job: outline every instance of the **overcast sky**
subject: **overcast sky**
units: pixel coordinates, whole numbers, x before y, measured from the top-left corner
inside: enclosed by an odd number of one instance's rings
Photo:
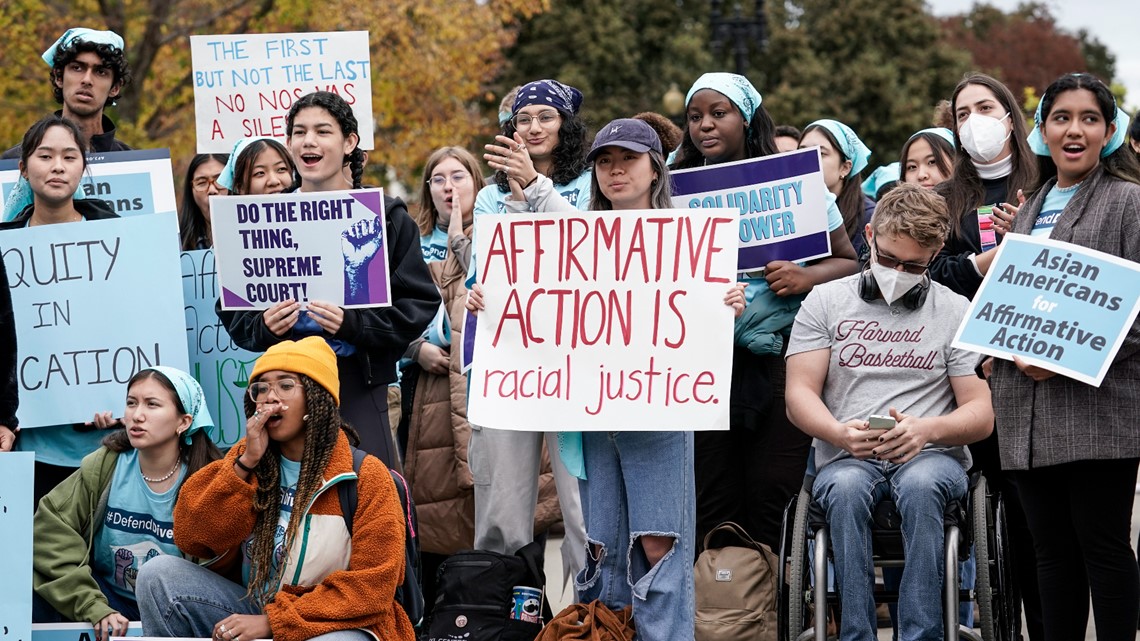
[[[1116,80],[1127,87],[1127,102],[1132,112],[1140,105],[1140,20],[1137,0],[1090,0],[1072,1],[1045,0],[1060,28],[1073,33],[1083,27],[1108,47],[1116,58]],[[926,0],[935,15],[941,16],[965,13],[973,6],[974,0]],[[1020,4],[1019,0],[986,0],[991,4],[1005,11],[1012,11]]]

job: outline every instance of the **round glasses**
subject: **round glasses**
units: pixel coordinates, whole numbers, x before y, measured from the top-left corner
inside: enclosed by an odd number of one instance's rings
[[[248,394],[253,401],[257,403],[265,402],[268,398],[270,391],[274,391],[279,399],[287,399],[295,396],[301,386],[298,380],[290,378],[284,378],[273,382],[258,382],[250,384],[247,390]]]

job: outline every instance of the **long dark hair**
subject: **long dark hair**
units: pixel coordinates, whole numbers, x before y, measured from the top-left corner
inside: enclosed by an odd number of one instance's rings
[[[580,116],[555,107],[561,117],[561,122],[558,133],[558,143],[552,151],[552,172],[549,177],[557,185],[565,185],[577,179],[587,167],[585,157],[588,149],[586,140],[587,134],[586,124]],[[502,194],[510,191],[509,179],[506,173],[500,170],[495,172],[494,180]],[[502,135],[512,139],[517,130],[512,117],[503,124]]]
[[[478,163],[473,155],[464,148],[452,146],[436,149],[429,158],[424,168],[421,186],[420,202],[414,216],[421,236],[430,235],[438,220],[439,216],[431,191],[430,180],[435,169],[438,165],[448,158],[455,158],[470,175],[473,185],[473,193],[477,194],[485,185],[484,178],[480,171]]]
[[[187,468],[185,478],[189,477],[206,465],[221,458],[222,454],[211,440],[205,430],[200,430],[191,435],[191,444],[186,444],[181,435],[177,438],[180,460]],[[143,369],[136,373],[127,383],[127,391],[138,382],[150,379],[156,381],[169,392],[174,402],[175,408],[179,415],[188,414],[173,384],[162,372],[152,369]],[[125,428],[109,433],[101,443],[113,452],[120,453],[133,449]]]
[[[1106,131],[1115,118],[1117,106],[1111,90],[1100,80],[1091,74],[1083,73],[1062,75],[1048,87],[1041,98],[1041,122],[1046,123],[1057,97],[1062,93],[1082,89],[1093,93],[1103,119]],[[1099,160],[1105,172],[1119,179],[1140,184],[1140,167],[1133,151],[1126,144],[1122,144],[1117,150]],[[1048,180],[1057,176],[1057,168],[1051,155],[1038,155],[1038,183],[1035,188],[1042,186]]]
[[[770,115],[762,105],[759,105],[745,129],[745,157],[749,159],[780,153],[774,141],[776,127]],[[702,166],[706,163],[703,155],[693,142],[687,126],[682,128],[683,135],[680,147],[670,169],[685,169]],[[747,119],[747,116],[740,112]]]
[[[255,468],[258,483],[253,502],[256,520],[249,545],[250,569],[247,593],[261,605],[272,601],[276,593],[284,563],[273,572],[276,534],[281,504],[280,481],[280,445],[271,439],[267,451]],[[359,444],[359,435],[341,416],[337,405],[328,391],[306,375],[295,373],[304,391],[306,416],[304,427],[305,441],[294,501],[295,506],[307,506],[323,482],[323,474],[329,462],[340,432],[344,431],[353,447]],[[305,515],[304,509],[294,509],[284,538],[286,551],[290,546]],[[247,394],[244,398],[244,407],[247,418],[252,416],[257,406]]]
[[[951,113],[956,113],[958,96],[968,85],[979,85],[988,88],[1009,115],[1012,127],[1010,142],[1012,157],[1012,170],[1006,179],[1007,197],[1012,199],[1020,188],[1028,195],[1037,179],[1037,164],[1031,161],[1034,155],[1027,144],[1027,130],[1019,104],[1008,88],[999,81],[988,75],[971,71],[965,75],[954,90],[951,100]],[[957,127],[954,126],[956,149],[953,177],[937,186],[938,192],[946,198],[951,218],[951,239],[961,234],[961,218],[983,204],[985,189],[972,159],[963,147]]]
[[[239,155],[235,162],[232,194],[242,195],[248,192],[253,166],[257,158],[263,151],[271,149],[279,154],[288,167],[290,176],[295,184],[296,168],[293,158],[285,147],[278,141],[271,139],[258,139],[248,144]],[[286,186],[285,191],[289,191],[293,184]]]
[[[195,250],[200,239],[205,239],[210,243],[209,228],[204,216],[194,197],[193,180],[194,174],[198,168],[210,160],[217,161],[224,166],[228,160],[228,154],[212,153],[214,154],[199,154],[194,156],[188,167],[182,190],[182,198],[179,209],[178,218],[182,251]]]
[[[844,183],[840,192],[836,199],[836,204],[842,216],[845,230],[849,238],[854,239],[861,230],[864,213],[864,197],[861,187],[863,181],[862,172],[848,174],[844,179]],[[845,162],[855,160],[847,157],[837,140],[828,129],[820,125],[810,125],[801,133],[801,141],[809,132],[816,131],[825,136],[838,158],[840,166]]]
[[[915,141],[920,140],[927,142],[933,153],[936,166],[942,175],[948,179],[953,176],[952,169],[952,162],[955,155],[955,150],[952,144],[943,137],[929,131],[922,131],[913,135],[902,147],[899,158],[900,174],[900,182],[905,182],[907,161],[907,157],[910,148]]]
[[[291,135],[293,124],[296,116],[301,110],[312,107],[323,108],[336,120],[340,127],[342,134],[346,137],[352,134],[359,135],[359,125],[350,105],[339,95],[331,92],[323,91],[318,91],[306,95],[296,101],[289,110],[286,117],[286,131]],[[362,185],[363,170],[366,153],[359,147],[359,139],[357,146],[343,158],[342,166],[349,163],[351,169],[353,189],[359,189]],[[300,176],[295,176],[294,185],[300,185]]]
[[[658,179],[652,183],[650,191],[650,207],[654,209],[667,209],[672,208],[672,186],[670,174],[663,155],[654,149],[650,149],[646,152],[649,156],[651,169],[658,174]],[[613,204],[600,189],[596,170],[591,176],[591,192],[590,211],[602,211],[613,210]]]
[[[54,127],[62,127],[70,133],[81,153],[84,172],[88,169],[86,154],[89,148],[88,142],[76,123],[69,119],[57,114],[51,114],[42,118],[31,126],[25,133],[21,142],[20,159],[21,166],[26,168],[30,157],[41,144],[48,130]]]

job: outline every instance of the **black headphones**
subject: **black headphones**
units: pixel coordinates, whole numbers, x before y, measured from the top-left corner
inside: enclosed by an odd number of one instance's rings
[[[900,299],[906,309],[915,310],[923,305],[927,297],[931,281],[928,270],[924,275],[923,281],[908,290]],[[861,298],[869,303],[879,299],[881,292],[878,284],[870,268],[870,262],[866,265],[860,274],[858,286],[858,292]]]

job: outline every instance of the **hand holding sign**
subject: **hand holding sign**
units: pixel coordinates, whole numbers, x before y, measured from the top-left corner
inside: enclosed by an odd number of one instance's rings
[[[793,262],[779,260],[769,262],[765,268],[765,278],[773,292],[778,296],[789,296],[807,293],[813,286],[812,280],[803,267]]]
[[[11,429],[4,425],[0,425],[0,452],[6,452],[10,451],[14,445],[15,438],[15,434]]]
[[[279,303],[275,304],[263,313],[263,321],[271,333],[279,337],[284,337],[293,327],[297,322],[301,309],[300,304],[293,299],[287,299]]]

